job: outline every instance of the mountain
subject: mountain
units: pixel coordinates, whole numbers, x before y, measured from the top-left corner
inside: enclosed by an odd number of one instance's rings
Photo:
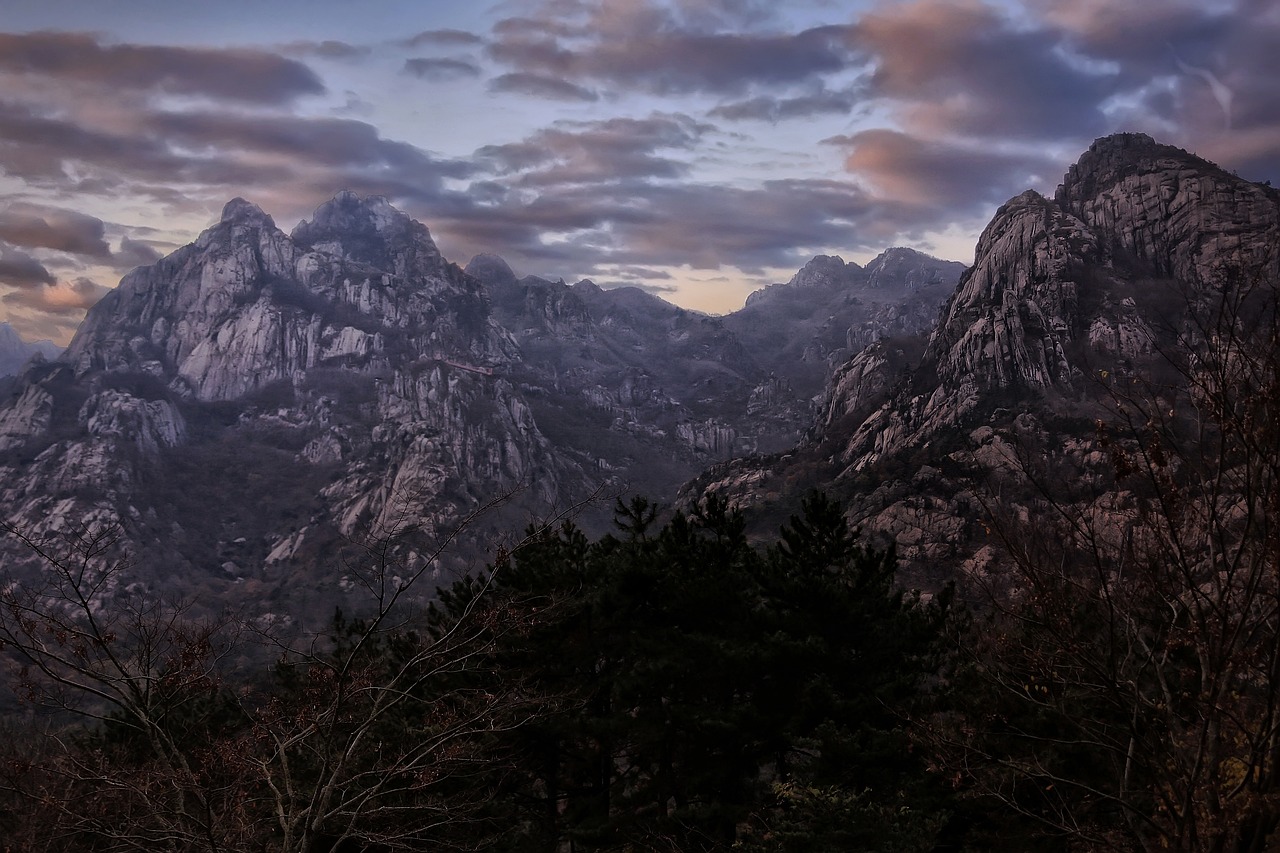
[[[938,309],[951,293],[965,268],[961,263],[940,260],[907,248],[892,248],[874,258],[865,268],[832,256],[816,256],[787,283],[773,285],[750,295],[744,308],[725,317],[725,325],[753,352],[775,353],[773,369],[808,397],[819,392],[833,369],[870,344],[882,338],[914,334],[930,329],[936,321]]]
[[[878,338],[928,329],[965,266],[897,247],[885,252],[864,269],[838,258],[816,257],[788,283],[772,285],[752,295],[743,309],[718,318],[684,310],[638,288],[603,289],[586,280],[572,286],[531,276],[519,278],[499,256],[480,255],[466,269],[489,287],[495,318],[514,334],[526,358],[513,368],[523,388],[541,388],[534,405],[543,415],[538,422],[570,425],[585,412],[593,413],[597,425],[559,431],[557,446],[578,448],[589,459],[651,459],[644,465],[629,465],[632,486],[653,495],[669,493],[668,471],[655,472],[646,442],[666,436],[676,439],[661,457],[679,456],[683,465],[716,457],[778,451],[792,444],[812,420],[812,401],[834,364]]]
[[[774,522],[806,487],[825,486],[848,500],[863,529],[892,541],[916,577],[926,583],[966,560],[981,559],[985,530],[979,522],[993,482],[1016,479],[1027,460],[1055,459],[1058,477],[1096,475],[1094,426],[1112,414],[1115,391],[1108,378],[1168,375],[1170,354],[1185,344],[1197,321],[1231,282],[1251,277],[1277,281],[1276,245],[1280,240],[1280,192],[1242,179],[1200,158],[1137,133],[1098,139],[1069,171],[1052,199],[1029,190],[1001,206],[977,243],[975,263],[963,276],[927,338],[877,341],[838,368],[828,384],[815,427],[788,453],[722,463],[685,488],[688,499],[713,490],[755,507],[760,516]]]
[[[555,453],[505,373],[520,354],[511,336],[492,320],[483,287],[441,257],[427,229],[380,200],[342,193],[286,235],[258,207],[237,198],[226,206],[219,222],[167,258],[131,273],[92,309],[61,360],[31,368],[0,418],[0,494],[8,521],[36,538],[96,523],[123,525],[132,582],[182,595],[225,597],[227,585],[247,585],[237,596],[285,587],[301,606],[315,590],[328,601],[359,578],[341,554],[369,538],[394,541],[398,571],[415,571],[472,512],[501,496],[514,495],[508,507],[470,530],[476,537],[519,528],[532,513],[575,501],[597,484]]]
[[[38,354],[43,359],[55,359],[63,349],[47,340],[32,342],[25,342],[8,323],[0,323],[0,378],[18,374],[29,359]]]
[[[466,269],[487,285],[496,319],[513,334],[524,357],[512,369],[512,379],[527,393],[539,423],[553,434],[556,446],[603,468],[623,471],[632,489],[649,494],[670,494],[675,484],[715,459],[789,446],[809,419],[809,402],[779,380],[727,329],[724,320],[683,309],[634,287],[604,290],[588,280],[571,286],[531,276],[518,279],[497,256],[477,256]]]
[[[247,601],[266,613],[326,616],[347,591],[368,580],[359,562],[376,554],[388,576],[426,569],[442,579],[484,560],[528,523],[597,496],[577,517],[590,530],[606,529],[614,496],[631,489],[664,498],[714,460],[793,445],[812,417],[808,389],[827,367],[818,359],[795,371],[789,350],[741,340],[727,320],[686,311],[641,290],[518,278],[497,256],[479,256],[463,270],[443,259],[427,228],[379,199],[341,193],[286,235],[260,207],[236,198],[195,242],[129,275],[93,308],[59,360],[30,365],[0,407],[0,509],[7,524],[40,542],[92,528],[119,527],[123,586],[206,602]],[[840,287],[795,289],[796,317],[837,316],[852,326],[861,322]],[[913,264],[886,270],[877,286],[885,292],[913,293]],[[769,299],[784,307],[793,299],[781,292]]]

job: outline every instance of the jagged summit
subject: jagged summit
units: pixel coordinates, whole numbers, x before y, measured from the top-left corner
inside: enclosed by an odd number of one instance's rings
[[[311,220],[301,220],[290,235],[295,244],[303,248],[338,255],[348,260],[373,266],[400,275],[409,275],[417,264],[424,264],[429,268],[439,267],[443,261],[427,227],[397,209],[381,196],[361,197],[352,191],[342,191],[316,209]]]
[[[29,342],[23,340],[12,326],[5,322],[0,322],[0,377],[17,374],[28,360],[33,358],[54,359],[63,350],[48,340]]]
[[[513,286],[517,281],[517,277],[512,269],[503,258],[495,254],[483,253],[474,256],[465,267],[465,272],[490,286]]]
[[[907,247],[891,247],[874,258],[863,268],[868,277],[868,285],[875,290],[904,289],[908,292],[916,292],[929,287],[951,287],[964,268],[964,264],[944,260]]]
[[[236,197],[229,201],[223,208],[220,218],[220,223],[231,224],[240,224],[263,225],[274,227],[274,220],[262,210],[259,206],[240,197]]]

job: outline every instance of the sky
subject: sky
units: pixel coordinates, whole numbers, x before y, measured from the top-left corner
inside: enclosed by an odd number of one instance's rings
[[[1093,139],[1117,131],[1144,131],[1254,179],[1280,181],[1280,4],[1270,0],[624,0],[230,0],[192,5],[162,0],[4,0],[0,7],[0,316],[28,339],[68,340],[87,309],[127,272],[191,241],[238,195],[258,204],[286,231],[341,189],[382,196],[429,227],[444,256],[462,265],[481,251],[502,255],[519,275],[642,287],[684,307],[720,314],[737,309],[752,290],[789,277],[816,253],[862,262],[895,244],[970,263],[976,238],[998,205],[1029,187],[1049,194]]]

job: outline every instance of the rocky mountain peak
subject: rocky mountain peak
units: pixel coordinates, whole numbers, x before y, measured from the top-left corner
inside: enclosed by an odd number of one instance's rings
[[[220,222],[226,224],[240,224],[258,227],[275,227],[274,220],[257,205],[240,197],[236,197],[224,205],[220,218]]]
[[[1190,283],[1212,281],[1229,264],[1252,266],[1269,263],[1274,273],[1278,262],[1266,239],[1280,223],[1280,192],[1245,180],[1181,149],[1159,143],[1144,134],[1129,133],[1101,138],[1071,167],[1055,195],[1056,204],[1105,237],[1104,248],[1111,254],[1122,253],[1145,264],[1149,275],[1174,278]]]
[[[517,277],[512,269],[503,258],[495,254],[482,253],[475,256],[469,261],[465,268],[466,273],[491,287],[512,286],[516,284]]]
[[[303,220],[293,230],[291,238],[298,247],[334,255],[399,275],[409,275],[416,264],[426,263],[427,270],[439,267],[443,261],[427,227],[394,208],[383,196],[361,197],[352,191],[342,191],[316,209],[311,220]]]
[[[17,332],[8,323],[0,322],[0,377],[16,374],[30,358],[42,358],[49,359],[56,358],[62,349],[48,340],[32,342],[24,341]]]
[[[892,247],[879,254],[863,268],[868,277],[868,284],[872,289],[903,288],[913,292],[934,285],[944,285],[949,288],[964,269],[964,265],[957,262],[943,260],[910,248]]]
[[[803,287],[810,287],[827,285],[858,271],[862,268],[855,263],[849,263],[839,256],[818,255],[813,258],[801,268],[791,280],[791,284]]]

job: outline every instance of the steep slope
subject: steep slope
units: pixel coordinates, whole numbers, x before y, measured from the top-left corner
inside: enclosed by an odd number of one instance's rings
[[[1003,477],[1019,455],[1057,456],[1064,469],[1083,471],[1097,418],[1107,415],[1105,376],[1152,375],[1167,368],[1163,355],[1185,339],[1189,323],[1223,281],[1244,275],[1276,279],[1280,221],[1280,195],[1269,188],[1247,182],[1185,152],[1133,133],[1099,139],[1070,171],[1052,201],[1029,190],[1000,208],[978,242],[975,264],[965,273],[917,359],[909,343],[884,342],[857,355],[833,376],[816,429],[790,454],[719,465],[685,491],[690,497],[707,490],[726,492],[745,504],[788,505],[797,489],[825,483],[851,501],[860,524],[897,542],[901,553],[922,577],[980,547],[979,509],[990,483]]]

